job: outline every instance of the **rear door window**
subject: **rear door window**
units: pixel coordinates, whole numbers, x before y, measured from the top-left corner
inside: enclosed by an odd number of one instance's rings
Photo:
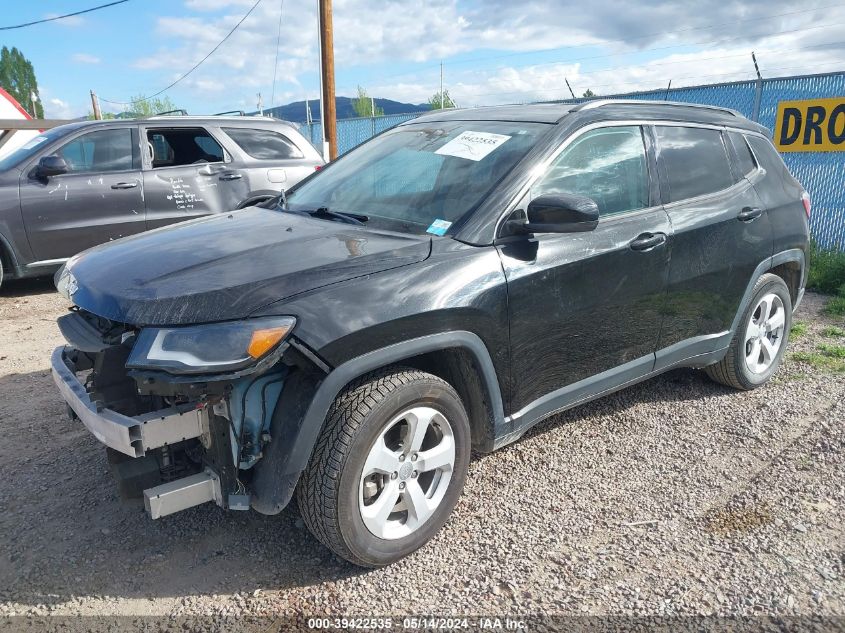
[[[664,175],[668,191],[664,196],[668,198],[667,202],[674,202],[720,191],[733,185],[733,179],[721,132],[717,130],[692,127],[656,126],[655,130],[659,155],[659,163]]]
[[[158,168],[221,162],[225,161],[225,154],[221,145],[205,130],[201,128],[175,128],[173,129],[146,129],[147,140],[153,168]]]
[[[304,157],[301,151],[289,138],[282,134],[274,131],[260,129],[238,128],[223,128],[224,132],[245,152],[250,156],[257,159],[267,160],[299,159]]]

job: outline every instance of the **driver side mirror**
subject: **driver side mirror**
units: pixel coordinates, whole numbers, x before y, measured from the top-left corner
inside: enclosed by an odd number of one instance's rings
[[[510,220],[510,228],[520,234],[545,233],[568,233],[592,231],[598,226],[599,216],[599,210],[597,204],[590,198],[573,194],[557,193],[552,193],[539,196],[531,201],[527,208],[527,218],[521,221],[515,227],[516,221]]]
[[[50,156],[45,156],[40,159],[36,168],[36,175],[41,178],[47,178],[63,174],[69,171],[68,165],[64,158],[56,155],[48,155]]]

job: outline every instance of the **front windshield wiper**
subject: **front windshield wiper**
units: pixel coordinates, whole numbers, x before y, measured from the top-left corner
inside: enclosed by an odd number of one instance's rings
[[[288,208],[290,212],[306,213],[312,217],[327,219],[334,219],[357,225],[362,225],[369,220],[369,216],[361,214],[333,211],[326,207],[318,207],[320,208],[305,210],[292,210]]]
[[[334,219],[353,224],[362,225],[370,219],[367,215],[353,213],[333,211],[324,206],[313,209],[291,209],[288,204],[284,190],[279,195],[258,206],[266,206],[266,208],[276,208],[286,212],[307,214],[313,217],[317,217],[327,219]]]

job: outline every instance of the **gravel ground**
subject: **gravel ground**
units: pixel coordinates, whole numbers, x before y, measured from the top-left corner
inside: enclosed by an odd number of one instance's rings
[[[413,556],[386,569],[366,572],[341,561],[311,538],[292,508],[273,518],[251,513],[226,513],[210,504],[154,522],[140,508],[120,505],[101,446],[80,424],[69,421],[48,371],[50,349],[62,342],[54,320],[67,306],[46,281],[10,284],[0,296],[0,481],[0,614],[224,616],[228,615],[521,614],[678,615],[709,614],[845,615],[845,376],[789,358],[770,386],[742,394],[711,383],[701,372],[681,369],[550,419],[510,448],[473,459],[465,492],[451,520],[433,542]],[[809,327],[789,348],[810,351],[827,339],[823,328],[844,323],[820,315],[824,298],[809,294],[797,317]]]

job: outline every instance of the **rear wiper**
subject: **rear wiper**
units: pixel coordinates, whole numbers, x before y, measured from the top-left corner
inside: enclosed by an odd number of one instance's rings
[[[316,217],[328,219],[336,219],[345,222],[358,225],[362,225],[369,220],[369,216],[361,214],[359,214],[333,211],[326,207],[320,207],[316,209],[303,211],[313,217]]]

